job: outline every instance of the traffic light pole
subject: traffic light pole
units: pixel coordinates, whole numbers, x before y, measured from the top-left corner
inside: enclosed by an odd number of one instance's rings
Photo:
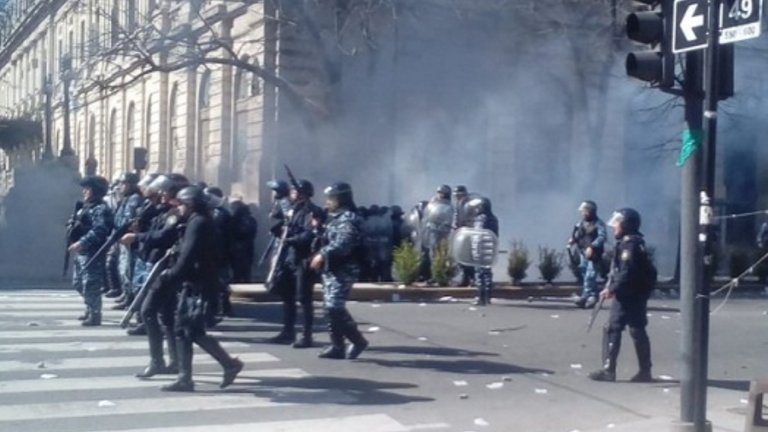
[[[704,432],[706,425],[707,388],[708,384],[708,366],[710,295],[710,278],[706,277],[714,267],[713,257],[714,241],[713,210],[715,192],[717,121],[718,103],[720,96],[718,69],[718,54],[720,25],[719,16],[722,0],[710,0],[709,15],[709,32],[707,40],[706,61],[704,76],[705,89],[704,130],[704,145],[702,181],[703,190],[700,196],[700,246],[703,251],[703,278],[696,296],[696,315],[698,327],[696,342],[698,365],[695,378],[696,386],[694,417],[696,432]]]
[[[699,338],[696,312],[697,289],[702,283],[701,251],[698,240],[699,226],[699,196],[703,157],[702,152],[696,150],[683,166],[681,185],[681,222],[680,303],[682,321],[681,334],[681,400],[680,423],[674,431],[701,432],[695,425],[697,379],[699,367],[698,346],[696,342]],[[693,51],[686,54],[685,71],[683,86],[683,93],[685,100],[685,118],[688,130],[688,139],[701,140],[703,113],[702,86],[703,56],[701,51]]]

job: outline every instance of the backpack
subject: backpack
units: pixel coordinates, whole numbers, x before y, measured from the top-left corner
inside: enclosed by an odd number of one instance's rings
[[[638,287],[646,294],[650,295],[655,288],[658,276],[658,272],[656,267],[649,256],[644,245],[641,247],[642,253],[638,260],[639,268],[638,275]]]

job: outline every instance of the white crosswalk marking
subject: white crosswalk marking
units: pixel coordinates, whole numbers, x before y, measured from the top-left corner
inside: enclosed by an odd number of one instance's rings
[[[366,411],[364,416],[351,410],[359,403],[360,392],[343,390],[331,384],[324,385],[302,369],[282,366],[281,359],[271,354],[257,351],[264,347],[241,341],[255,338],[241,333],[253,328],[251,320],[228,320],[217,333],[232,338],[221,345],[247,365],[233,386],[223,391],[217,389],[222,376],[215,360],[196,347],[194,379],[198,392],[194,394],[167,394],[157,388],[176,379],[169,375],[156,376],[149,380],[138,380],[132,375],[149,362],[147,337],[129,337],[114,323],[124,315],[122,311],[103,311],[104,326],[84,329],[74,317],[83,307],[81,298],[70,293],[26,291],[0,294],[0,432],[362,432],[414,432],[418,430],[445,430],[450,426],[445,424],[404,425],[389,415]],[[293,412],[283,409],[299,406],[304,418],[295,418]],[[323,406],[332,408],[332,415],[325,411]]]
[[[110,369],[130,367],[134,367],[139,368],[147,365],[148,361],[146,353],[142,355],[134,356],[83,358],[54,360],[52,361],[42,361],[42,368],[39,361],[33,362],[24,362],[15,360],[11,361],[0,361],[0,372],[9,372],[33,370],[39,371],[41,374],[50,371],[56,371],[86,369],[90,370],[97,369]],[[266,353],[240,353],[236,356],[246,364],[259,363],[277,362],[278,358]],[[194,360],[195,364],[216,364],[215,360],[207,356],[201,356]]]

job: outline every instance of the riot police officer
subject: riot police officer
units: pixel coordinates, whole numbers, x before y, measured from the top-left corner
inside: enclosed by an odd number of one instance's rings
[[[466,186],[458,185],[453,189],[454,207],[454,212],[452,224],[452,229],[454,230],[471,225],[471,219],[467,213],[467,205],[470,200]],[[474,278],[474,267],[468,266],[461,266],[461,271],[462,275],[461,279],[460,286],[469,286]]]
[[[651,346],[646,330],[647,322],[647,303],[654,283],[647,283],[651,266],[640,229],[641,219],[638,211],[626,207],[615,212],[608,224],[613,228],[618,243],[612,263],[611,275],[607,287],[599,294],[604,298],[613,300],[610,311],[609,321],[604,328],[603,341],[603,368],[590,374],[590,378],[597,381],[615,381],[617,362],[624,328],[628,326],[635,346],[640,371],[631,378],[632,382],[652,382],[651,365]],[[655,283],[655,269],[652,278]]]
[[[123,174],[120,180],[121,186],[120,192],[121,196],[121,200],[115,213],[115,228],[123,227],[130,224],[137,215],[144,202],[138,186],[140,180],[137,174],[130,172]],[[133,288],[133,273],[134,269],[136,252],[133,246],[121,245],[119,253],[119,271],[121,279],[121,286],[125,295],[124,300],[111,308],[117,310],[124,310],[131,304],[136,294]]]
[[[605,224],[597,215],[597,206],[595,202],[587,200],[581,203],[579,208],[582,218],[574,227],[569,243],[569,247],[573,245],[577,246],[579,250],[579,267],[581,272],[583,284],[582,294],[575,302],[576,306],[582,308],[592,308],[597,302],[598,291],[597,280],[598,272],[607,238],[607,232]]]
[[[307,348],[312,346],[313,342],[312,332],[314,319],[313,296],[313,288],[318,275],[308,267],[314,235],[311,220],[313,214],[317,213],[318,207],[310,200],[314,195],[314,187],[310,181],[302,179],[290,188],[290,197],[293,204],[290,215],[283,229],[287,229],[284,248],[284,258],[280,264],[280,269],[277,281],[277,290],[283,302],[283,328],[279,334],[269,341],[273,343],[286,344],[293,344],[293,348]],[[303,316],[302,338],[296,342],[295,327],[297,312],[296,304],[297,300],[301,304]]]
[[[368,342],[361,334],[356,323],[346,308],[346,302],[352,288],[360,273],[359,254],[361,247],[361,235],[360,220],[356,213],[351,185],[339,181],[325,189],[326,203],[328,214],[323,234],[323,245],[311,261],[311,268],[317,271],[321,271],[325,309],[327,316],[331,343],[318,357],[332,359],[356,359],[368,346]],[[347,351],[345,345],[345,339],[349,340],[352,344]]]
[[[98,176],[86,176],[80,182],[83,192],[83,206],[76,215],[72,223],[68,249],[74,255],[74,265],[73,284],[76,291],[83,297],[86,308],[86,313],[82,317],[82,326],[101,326],[101,316],[102,308],[101,289],[104,284],[105,270],[105,260],[103,256],[99,257],[86,269],[85,265],[106,242],[113,227],[113,214],[103,200],[108,190],[109,184],[105,178]]]
[[[161,274],[160,283],[165,286],[181,287],[175,317],[175,324],[179,362],[179,374],[175,383],[162,387],[162,391],[181,392],[194,392],[194,383],[192,378],[193,343],[198,345],[218,362],[225,371],[220,387],[225,388],[231,384],[244,366],[241,361],[230,356],[221,346],[218,341],[206,333],[205,316],[205,290],[215,290],[220,267],[215,238],[216,230],[207,208],[208,201],[203,190],[195,186],[189,186],[178,192],[176,199],[179,205],[179,214],[186,227],[178,246],[179,252],[175,263]]]
[[[139,254],[149,266],[141,281],[143,285],[149,272],[179,239],[179,218],[175,198],[176,193],[190,183],[185,177],[177,174],[158,176],[148,187],[149,195],[160,198],[155,205],[154,216],[148,229],[140,232],[127,234],[121,239],[121,243],[126,244],[139,243]],[[149,378],[158,374],[170,374],[178,372],[177,346],[174,331],[174,315],[176,303],[176,286],[157,284],[150,286],[141,306],[140,315],[145,327],[149,342],[150,364],[143,372],[137,374],[137,378]],[[164,335],[167,342],[169,357],[168,365],[164,360],[162,344]]]
[[[291,207],[291,203],[289,197],[289,186],[285,181],[279,180],[273,180],[266,183],[272,192],[273,207],[270,213],[270,218],[277,220],[279,222],[285,219]],[[277,234],[279,237],[279,229]],[[275,231],[273,228],[273,234]]]
[[[484,229],[489,230],[498,236],[499,227],[498,220],[492,211],[491,201],[485,197],[480,197],[471,199],[466,205],[467,209],[467,216],[472,217],[472,224],[474,228]],[[492,269],[485,267],[478,267],[474,269],[475,281],[478,291],[478,296],[477,305],[484,306],[491,303],[492,287]]]
[[[233,312],[230,297],[229,285],[231,278],[231,269],[228,252],[232,241],[231,237],[232,225],[232,217],[231,213],[227,207],[224,198],[223,191],[217,187],[208,187],[203,190],[208,200],[208,206],[211,213],[214,225],[216,229],[216,238],[219,249],[220,265],[218,291],[217,293],[212,293],[212,297],[207,300],[209,307],[207,314],[207,322],[210,327],[214,327],[221,319],[217,316],[220,314],[232,316]]]

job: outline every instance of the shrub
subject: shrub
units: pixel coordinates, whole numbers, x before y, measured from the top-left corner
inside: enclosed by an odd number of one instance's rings
[[[440,286],[447,286],[450,282],[457,272],[457,268],[450,255],[448,241],[446,240],[441,240],[438,244],[434,252],[431,262],[431,269],[432,279]]]
[[[393,269],[394,275],[398,281],[405,285],[411,285],[418,279],[421,262],[421,257],[419,252],[414,245],[405,239],[393,252]]]
[[[527,271],[531,264],[529,257],[529,251],[521,241],[512,241],[510,247],[507,270],[513,284],[514,285],[519,285],[527,276]]]
[[[539,247],[539,263],[538,267],[540,271],[541,277],[546,283],[550,283],[559,276],[563,268],[563,253],[559,252],[555,249],[545,248]]]

